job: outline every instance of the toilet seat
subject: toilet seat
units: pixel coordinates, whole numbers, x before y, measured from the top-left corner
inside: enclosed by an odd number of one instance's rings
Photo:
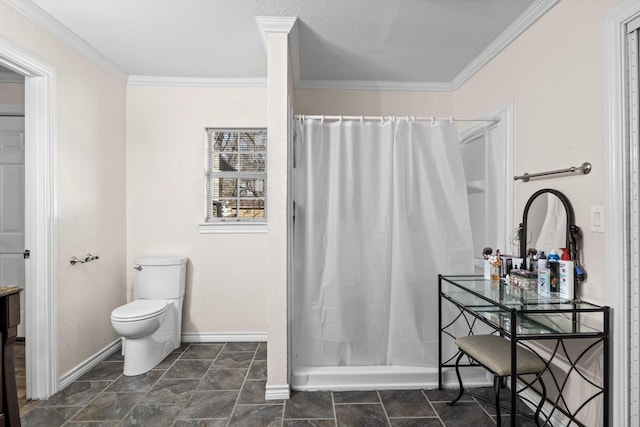
[[[127,322],[139,321],[155,317],[160,315],[166,311],[168,305],[166,300],[140,299],[131,302],[114,309],[111,315],[111,318],[116,321]]]

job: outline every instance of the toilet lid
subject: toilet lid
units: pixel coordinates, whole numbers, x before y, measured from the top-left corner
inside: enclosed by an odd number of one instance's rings
[[[115,320],[128,321],[142,320],[162,314],[166,310],[167,306],[166,300],[143,299],[139,300],[136,300],[114,309],[112,313],[111,318]]]

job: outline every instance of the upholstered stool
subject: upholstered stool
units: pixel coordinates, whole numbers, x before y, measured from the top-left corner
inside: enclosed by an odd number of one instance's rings
[[[484,367],[494,375],[494,384],[497,425],[501,426],[500,411],[500,378],[511,376],[511,342],[503,337],[492,335],[476,335],[457,338],[455,342],[460,351],[455,366],[460,388],[459,395],[448,405],[453,405],[462,397],[464,390],[459,368],[459,363],[462,357],[466,355]],[[541,376],[546,366],[542,359],[529,350],[520,346],[516,346],[516,375],[532,374],[536,375],[536,379],[542,386],[542,397],[535,413],[535,422],[539,427],[538,416],[546,398],[546,389]]]

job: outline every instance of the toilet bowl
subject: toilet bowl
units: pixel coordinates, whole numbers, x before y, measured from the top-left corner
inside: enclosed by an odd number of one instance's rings
[[[117,334],[123,337],[124,375],[129,376],[140,375],[152,369],[170,353],[180,345],[182,310],[186,276],[186,257],[145,257],[136,259],[138,299],[114,309],[111,314],[111,323]]]
[[[167,310],[167,301],[163,300],[136,300],[113,310],[111,317],[112,324],[115,330],[120,336],[130,339],[135,339],[150,335],[158,330]]]

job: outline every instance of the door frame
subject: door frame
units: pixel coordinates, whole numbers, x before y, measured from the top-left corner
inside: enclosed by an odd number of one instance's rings
[[[611,348],[610,352],[612,364],[609,378],[616,378],[609,385],[611,392],[610,402],[611,426],[637,425],[640,419],[638,404],[631,399],[632,391],[637,389],[640,376],[640,362],[637,357],[637,338],[632,341],[636,334],[631,324],[632,319],[637,319],[640,314],[640,307],[632,302],[631,282],[639,280],[631,275],[631,248],[632,238],[630,229],[633,201],[630,196],[632,187],[638,184],[631,173],[639,167],[633,163],[638,161],[631,151],[630,140],[628,125],[628,86],[626,50],[626,25],[640,16],[640,3],[636,0],[625,0],[604,17],[604,118],[603,122],[605,182],[605,264],[607,268],[607,282],[601,285],[607,287],[609,298],[608,304],[612,307]]]
[[[24,104],[0,104],[0,117],[18,117],[22,118],[23,125],[24,127]],[[20,307],[21,319],[23,314],[23,307],[26,311],[26,305],[24,299],[27,292],[25,286],[25,291],[21,295]],[[21,322],[18,326],[17,336],[21,338],[21,332],[24,336],[24,330],[20,327],[24,328],[24,322]],[[21,75],[18,83],[24,83],[24,79]],[[22,191],[24,194],[24,183],[23,185]],[[23,170],[24,168],[24,158],[23,160]],[[9,82],[14,84],[14,81]],[[23,268],[23,275],[24,273],[24,265]],[[2,81],[3,83],[6,81]],[[24,133],[23,136],[24,139]]]
[[[494,148],[494,163],[502,167],[496,171],[496,180],[497,188],[495,188],[498,202],[499,211],[494,219],[497,224],[503,224],[503,228],[498,228],[496,238],[497,248],[502,248],[508,254],[512,246],[511,239],[514,229],[514,215],[507,214],[514,211],[513,159],[514,151],[514,101],[512,100],[490,114],[483,116],[500,118],[497,124],[488,124],[484,122],[478,122],[460,130],[460,142],[465,141],[483,132],[494,131],[498,134],[498,139],[491,142],[498,146]],[[486,160],[487,167],[492,163]]]
[[[56,77],[54,69],[6,41],[0,39],[0,64],[25,77],[25,244],[32,254],[25,266],[25,281],[29,289],[26,298],[26,359],[27,399],[45,400],[57,391],[59,384],[58,371],[57,236],[56,213],[56,142],[57,128]]]

